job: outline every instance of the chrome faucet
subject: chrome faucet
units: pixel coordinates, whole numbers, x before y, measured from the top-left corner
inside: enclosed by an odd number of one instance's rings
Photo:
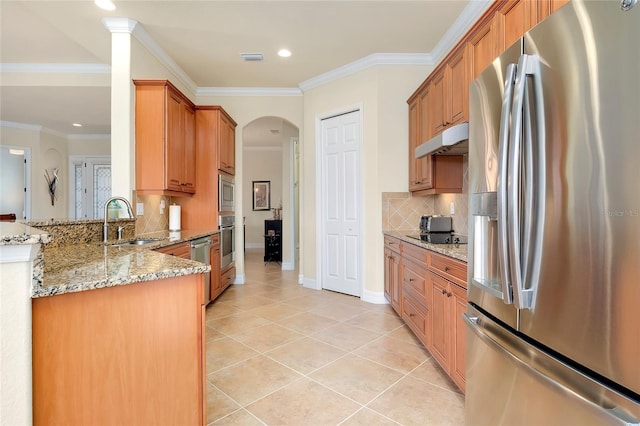
[[[109,204],[113,201],[123,201],[127,207],[128,213],[131,219],[135,219],[135,215],[134,215],[132,207],[130,203],[126,198],[119,196],[115,196],[108,199],[105,204],[104,211],[103,237],[103,242],[107,242],[108,238],[108,226],[107,222],[108,216],[108,208]]]

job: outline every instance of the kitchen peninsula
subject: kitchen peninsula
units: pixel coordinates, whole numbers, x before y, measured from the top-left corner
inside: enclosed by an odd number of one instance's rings
[[[40,249],[41,267],[34,268],[34,277],[31,281],[32,323],[33,424],[204,424],[204,273],[210,270],[210,266],[153,251],[163,245],[169,245],[204,233],[210,235],[216,231],[203,231],[199,233],[181,233],[177,239],[159,238],[147,246],[112,245],[117,241],[73,243],[73,238],[57,248],[55,235],[51,240],[51,248]],[[39,229],[17,224],[2,224],[2,244],[14,244],[30,239],[20,232]]]

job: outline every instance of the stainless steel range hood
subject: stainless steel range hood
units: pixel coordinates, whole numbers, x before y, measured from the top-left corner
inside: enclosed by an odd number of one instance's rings
[[[415,150],[415,158],[420,158],[427,155],[460,155],[468,153],[468,123],[465,122],[451,127],[445,130],[433,138],[416,147]]]

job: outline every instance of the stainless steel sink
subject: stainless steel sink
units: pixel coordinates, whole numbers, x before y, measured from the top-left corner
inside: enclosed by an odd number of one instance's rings
[[[161,239],[136,239],[128,241],[112,244],[115,246],[141,245],[143,245],[155,243],[161,241]]]

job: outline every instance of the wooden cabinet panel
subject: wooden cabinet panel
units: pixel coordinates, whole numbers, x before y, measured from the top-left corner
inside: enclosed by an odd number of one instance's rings
[[[236,124],[230,118],[223,114],[220,117],[220,136],[218,141],[219,145],[218,168],[219,170],[231,175],[235,175],[235,128]]]
[[[496,12],[498,31],[498,43],[496,55],[497,56],[519,39],[530,29],[537,23],[537,9],[535,0],[503,0]]]
[[[465,289],[454,284],[449,287],[452,294],[451,301],[451,312],[452,314],[450,319],[451,325],[450,329],[453,334],[451,339],[452,349],[450,375],[459,388],[464,392],[465,388],[465,380],[466,368],[465,363],[466,341],[466,325],[463,319],[463,315],[467,310],[467,293]]]
[[[196,163],[195,177],[198,190],[194,196],[187,198],[176,199],[175,202],[183,207],[182,212],[182,226],[186,229],[216,229],[218,225],[218,177],[219,171],[217,167],[219,146],[220,141],[226,132],[228,138],[229,129],[225,130],[229,125],[234,128],[236,124],[220,106],[198,106],[195,111]]]
[[[428,265],[430,270],[441,276],[445,277],[447,279],[456,283],[466,289],[467,275],[467,267],[466,263],[454,259],[446,256],[435,253],[431,253],[429,257],[429,261]]]
[[[435,135],[441,132],[450,124],[449,120],[451,115],[449,102],[448,89],[448,75],[447,68],[445,67],[430,77],[431,83],[431,92],[430,101],[427,106],[429,112],[432,130],[432,134]]]
[[[450,369],[449,365],[451,356],[450,344],[449,309],[449,301],[447,296],[448,288],[448,282],[434,274],[431,274],[431,295],[432,299],[431,314],[431,346],[429,349],[434,357],[447,373]]]
[[[493,62],[497,55],[496,19],[492,15],[475,30],[468,41],[468,50],[470,65],[471,80],[475,80],[485,68]]]
[[[191,193],[195,193],[196,183],[196,151],[195,128],[195,109],[191,106],[185,103],[182,110],[184,125],[184,162],[183,185],[183,191]]]
[[[385,248],[384,252],[385,258],[385,273],[384,292],[386,298],[398,315],[401,315],[401,258],[400,254],[403,246],[400,239],[388,236],[384,236],[384,242]]]
[[[415,148],[419,145],[427,140],[431,137],[430,122],[427,105],[430,97],[430,87],[426,85],[410,100],[409,105],[409,190],[413,192],[417,191],[430,189],[432,186],[432,176],[431,157],[427,156],[419,159],[415,159]]]
[[[409,288],[421,304],[428,307],[428,295],[429,289],[427,285],[427,271],[425,267],[413,262],[408,259],[404,259],[402,265],[402,276],[403,288]]]
[[[471,83],[468,71],[467,56],[467,45],[462,45],[457,52],[453,54],[447,65],[450,74],[449,83],[449,121],[452,125],[468,121],[468,115],[469,97],[468,92],[470,83]]]
[[[135,125],[136,141],[136,189],[139,194],[162,194],[174,196],[188,195],[195,193],[195,154],[194,121],[193,117],[194,105],[167,80],[135,80],[136,90],[136,121]]]
[[[417,337],[427,346],[426,342],[428,341],[429,319],[428,311],[426,308],[415,302],[415,299],[411,296],[409,292],[403,292],[402,309],[401,317]]]
[[[191,250],[189,242],[180,243],[171,245],[156,249],[155,251],[165,254],[174,256],[186,259],[190,259],[190,250]]]
[[[204,425],[204,348],[203,274],[198,274],[33,299],[32,303],[33,373],[33,425],[152,425],[167,424]]]

